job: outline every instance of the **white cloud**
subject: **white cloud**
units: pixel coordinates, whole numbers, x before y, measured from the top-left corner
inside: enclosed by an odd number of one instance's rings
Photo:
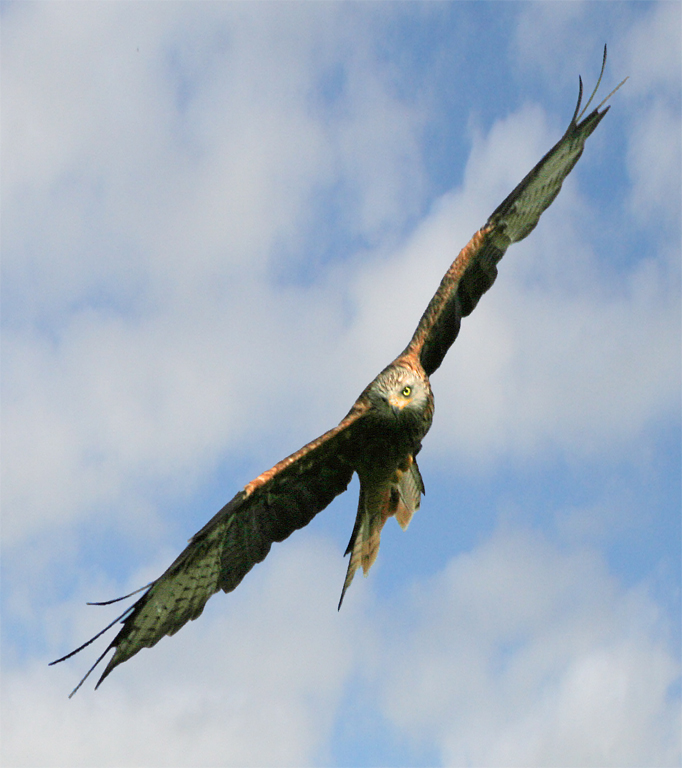
[[[335,713],[357,650],[353,629],[361,602],[340,616],[329,593],[338,594],[343,573],[339,555],[325,540],[308,537],[294,539],[271,553],[267,566],[252,574],[234,595],[215,597],[200,620],[185,627],[180,634],[141,654],[111,676],[95,694],[90,679],[72,700],[66,698],[77,676],[94,659],[94,649],[59,666],[48,668],[44,659],[14,668],[3,675],[2,750],[4,765],[20,766],[229,765],[305,765],[325,756]],[[72,626],[72,632],[88,632],[106,609],[88,608],[88,630],[80,620]],[[81,642],[81,634],[70,641]]]
[[[662,221],[676,224],[679,220],[681,194],[679,169],[682,164],[682,139],[680,135],[680,111],[671,104],[662,100],[650,102],[641,106],[640,116],[637,120],[628,151],[628,163],[634,182],[630,204],[631,212],[639,221],[656,225]],[[665,152],[660,151],[665,146]]]
[[[623,43],[625,63],[630,77],[622,96],[630,102],[633,127],[627,154],[628,165],[633,181],[630,208],[637,221],[656,227],[662,223],[671,224],[679,233],[679,220],[681,197],[682,138],[680,134],[680,93],[682,86],[682,32],[680,6],[674,3],[655,4],[640,25],[633,26]]]
[[[3,10],[3,545],[11,548],[4,599],[3,760],[12,765],[326,763],[344,706],[354,706],[359,682],[397,730],[434,744],[445,762],[507,764],[673,762],[679,753],[672,730],[677,706],[665,693],[677,671],[654,603],[642,589],[625,590],[608,575],[601,554],[557,548],[530,534],[502,531],[414,590],[418,598],[392,612],[400,627],[372,602],[373,578],[356,581],[339,617],[335,609],[345,564],[336,548],[302,533],[274,551],[233,596],[212,599],[203,618],[117,669],[97,694],[85,689],[67,703],[81,660],[48,669],[33,649],[48,643],[58,654],[99,628],[98,609],[82,609],[84,600],[118,593],[112,572],[117,536],[135,531],[137,548],[165,547],[129,588],[154,577],[171,559],[165,498],[189,496],[221,461],[258,472],[339,419],[368,380],[404,347],[448,264],[497,203],[556,139],[556,118],[531,104],[471,135],[473,146],[462,187],[440,198],[407,242],[395,245],[428,196],[420,144],[429,109],[400,97],[375,35],[382,11],[327,5],[123,5],[13,4]],[[675,241],[653,238],[650,253],[629,251],[618,264],[594,236],[604,222],[575,173],[530,240],[509,250],[494,289],[484,297],[434,381],[438,413],[427,444],[436,463],[457,457],[472,467],[500,457],[541,460],[549,444],[586,463],[636,453],[648,427],[679,418],[679,271]],[[672,142],[674,77],[668,11],[658,5],[632,37],[632,60],[644,76],[632,93],[656,97],[633,131],[612,111],[589,143],[580,170],[595,162],[611,124],[625,125],[634,183],[632,197],[651,219],[614,219],[619,238],[643,238],[637,225],[654,224],[679,180],[679,165],[660,163],[660,142]],[[549,18],[546,29],[582,30],[592,4],[521,11]],[[593,71],[558,52],[547,33],[538,62],[559,61],[562,72]],[[99,559],[78,549],[92,531],[114,533]],[[588,499],[564,526],[578,542],[595,499]],[[325,200],[342,201],[330,234]],[[592,67],[595,48],[588,39],[579,52]],[[70,579],[79,586],[66,602],[57,602]],[[90,517],[78,539],[74,522]],[[290,269],[311,279],[289,280]],[[649,39],[657,54],[645,59]]]
[[[312,288],[276,285],[280,255],[294,250],[317,223],[309,209],[318,191],[333,184],[348,185],[358,210],[347,210],[349,229],[371,240],[400,224],[421,197],[416,136],[422,121],[417,112],[396,97],[380,69],[372,64],[371,41],[361,32],[347,48],[343,38],[356,30],[339,9],[269,14],[223,6],[217,18],[188,6],[166,10],[111,5],[81,14],[69,6],[46,6],[44,12],[16,10],[7,23],[3,101],[3,152],[11,161],[3,182],[4,258],[7,325],[4,338],[4,510],[29,510],[8,515],[3,532],[11,540],[30,534],[44,524],[77,517],[117,494],[122,508],[139,506],[134,491],[140,477],[170,482],[180,472],[188,480],[209,469],[229,445],[248,450],[264,426],[284,412],[301,419],[295,441],[311,437],[303,411],[319,409],[308,374],[333,357],[342,319],[343,294],[324,277]],[[343,71],[336,121],[318,106],[318,80],[327,68]],[[341,418],[348,401],[332,417]]]
[[[331,426],[370,377],[404,346],[449,261],[498,202],[556,138],[538,107],[526,107],[475,138],[462,189],[444,197],[398,254],[383,245],[341,268],[332,267],[311,287],[273,285],[270,258],[288,259],[316,223],[309,205],[321,188],[339,182],[353,189],[347,230],[372,241],[413,214],[422,186],[417,137],[426,117],[396,97],[364,33],[350,45],[351,24],[335,11],[277,16],[275,23],[256,13],[176,11],[123,11],[114,5],[80,15],[68,6],[46,6],[44,12],[15,10],[5,42],[11,64],[4,77],[4,152],[11,162],[3,177],[4,243],[6,310],[18,323],[4,331],[4,489],[6,509],[28,510],[8,517],[4,534],[12,540],[37,530],[42,522],[79,517],[116,493],[132,509],[139,477],[168,482],[181,473],[189,487],[233,446],[256,452],[260,429],[288,413],[286,450]],[[580,454],[634,438],[644,425],[670,412],[679,378],[676,292],[654,263],[632,268],[629,286],[616,297],[584,234],[586,210],[572,178],[531,239],[506,255],[496,287],[465,322],[456,347],[434,380],[439,411],[431,440],[479,460],[507,453],[536,456],[550,442]],[[650,212],[674,197],[676,165],[658,162],[660,140],[670,141],[671,113],[657,110],[634,133],[635,200],[646,200]],[[325,67],[340,79],[334,105],[321,108],[316,85]],[[651,69],[655,82],[663,82],[660,65]],[[599,132],[586,153],[599,151]]]
[[[438,414],[428,440],[444,457],[454,450],[460,460],[475,464],[504,456],[538,458],[551,445],[579,458],[626,449],[650,425],[678,413],[680,380],[679,277],[666,252],[640,254],[640,260],[616,274],[589,242],[590,204],[581,198],[574,178],[569,178],[556,202],[527,241],[511,247],[499,267],[499,279],[470,317],[463,320],[461,334],[441,369],[432,376]],[[360,309],[352,344],[361,349],[370,345],[377,366],[384,349],[396,354],[409,339],[418,318],[455,253],[453,243],[463,246],[477,225],[482,226],[493,207],[558,137],[551,135],[541,110],[525,109],[497,123],[486,137],[477,137],[466,171],[463,189],[444,197],[400,253],[364,271],[357,295]],[[587,142],[587,162],[599,148]],[[598,130],[609,130],[608,116]]]
[[[574,293],[545,285],[533,290],[514,280],[499,288],[491,306],[480,306],[469,322],[452,366],[446,370],[437,391],[458,392],[439,428],[449,432],[459,454],[480,458],[491,452],[538,457],[548,445],[555,446],[578,458],[611,451],[613,456],[625,448],[650,424],[676,412],[679,383],[679,330],[671,322],[680,304],[665,282],[665,273],[650,263],[634,269],[627,291],[614,299],[606,286],[588,285]],[[531,250],[547,254],[540,240]]]
[[[382,657],[386,667],[385,708],[395,727],[407,732],[416,742],[438,743],[444,765],[546,766],[675,765],[679,757],[679,701],[669,692],[680,671],[668,647],[666,629],[654,604],[640,587],[626,592],[611,579],[595,552],[576,550],[563,552],[534,533],[502,530],[471,553],[455,558],[444,572],[414,588],[411,602],[394,613],[405,618],[401,625],[385,631],[399,638]]]
[[[596,76],[604,43],[608,43],[610,49],[620,36],[620,30],[616,34],[614,18],[608,19],[608,26],[601,21],[591,3],[583,2],[551,3],[533,2],[521,6],[518,23],[512,37],[520,65],[544,80],[553,84],[555,89],[566,84],[577,85],[577,75],[581,74],[586,85],[594,81],[590,75]]]
[[[670,650],[666,623],[643,587],[625,590],[609,575],[599,554],[579,549],[560,550],[535,533],[501,529],[488,542],[452,559],[443,572],[413,585],[411,594],[392,601],[389,610],[379,608],[371,595],[372,578],[356,582],[340,614],[335,605],[345,566],[337,548],[316,537],[300,534],[276,549],[233,595],[213,597],[202,618],[118,668],[95,694],[89,680],[70,702],[65,696],[96,653],[95,647],[53,669],[43,659],[14,667],[3,676],[3,763],[9,765],[284,765],[329,763],[333,730],[344,710],[344,696],[357,688],[366,700],[377,701],[376,727],[396,729],[418,746],[429,743],[447,765],[674,765],[679,753],[677,722],[679,703],[669,692],[679,670]],[[105,609],[77,608],[76,603],[52,607],[50,616],[73,616],[59,650],[98,629]],[[134,584],[146,579],[146,573],[136,574]]]
[[[623,48],[628,60],[627,72],[631,76],[626,90],[639,97],[644,97],[663,92],[669,94],[677,91],[679,96],[682,33],[680,25],[682,21],[681,9],[678,3],[657,3],[648,6],[646,14],[638,24],[632,25],[624,41]]]

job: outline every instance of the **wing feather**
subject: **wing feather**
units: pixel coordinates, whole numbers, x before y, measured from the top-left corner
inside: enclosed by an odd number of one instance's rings
[[[551,204],[558,194],[564,181],[580,158],[586,141],[610,108],[599,111],[604,101],[586,117],[580,120],[596,91],[592,94],[583,112],[579,114],[582,97],[582,80],[578,102],[569,126],[563,136],[493,212],[483,228],[478,231],[455,259],[422,317],[413,337],[403,355],[417,355],[427,375],[431,375],[440,365],[459,331],[461,319],[472,312],[481,296],[491,287],[497,275],[497,265],[510,245],[523,239],[535,228],[542,214]]]
[[[189,621],[200,616],[208,599],[219,590],[229,592],[237,586],[252,567],[266,557],[273,542],[281,541],[306,524],[339,494],[346,490],[353,474],[352,455],[355,428],[367,408],[359,403],[338,426],[282,461],[250,483],[219,511],[189,542],[185,549],[162,575],[151,584],[145,594],[121,616],[123,626],[86,676],[93,670],[110,649],[116,649],[98,682],[97,686],[119,665],[146,647],[152,647],[164,636],[174,634]],[[60,662],[87,646],[88,642],[72,653],[52,663]]]

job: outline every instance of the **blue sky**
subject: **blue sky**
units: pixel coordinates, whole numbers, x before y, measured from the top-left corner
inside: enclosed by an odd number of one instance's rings
[[[11,3],[2,4],[2,758],[5,765],[358,765],[679,765],[680,756],[680,6],[676,3],[197,4]],[[377,562],[367,579],[356,579],[337,614],[358,483],[251,572],[235,593],[213,597],[200,619],[120,667],[95,694],[88,683],[70,702],[66,696],[105,644],[51,669],[47,665],[114,619],[117,610],[84,605],[126,593],[160,574],[195,531],[247,481],[338,422],[368,381],[403,348],[450,261],[503,198],[562,134],[575,108],[579,73],[589,93],[598,75],[604,41],[610,47],[602,94],[629,75],[560,195],[531,236],[506,252],[496,283],[470,317],[433,382],[437,413],[419,460],[428,492],[407,533],[387,524]]]

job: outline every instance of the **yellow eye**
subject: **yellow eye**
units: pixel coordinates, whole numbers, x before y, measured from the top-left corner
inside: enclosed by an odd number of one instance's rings
[[[410,386],[405,386],[402,391],[402,396],[407,398],[411,395],[412,389]]]

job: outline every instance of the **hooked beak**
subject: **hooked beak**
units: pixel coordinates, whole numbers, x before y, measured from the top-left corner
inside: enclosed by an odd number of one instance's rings
[[[388,399],[388,403],[396,414],[399,414],[409,401],[409,398],[401,397],[397,395],[391,395]]]

